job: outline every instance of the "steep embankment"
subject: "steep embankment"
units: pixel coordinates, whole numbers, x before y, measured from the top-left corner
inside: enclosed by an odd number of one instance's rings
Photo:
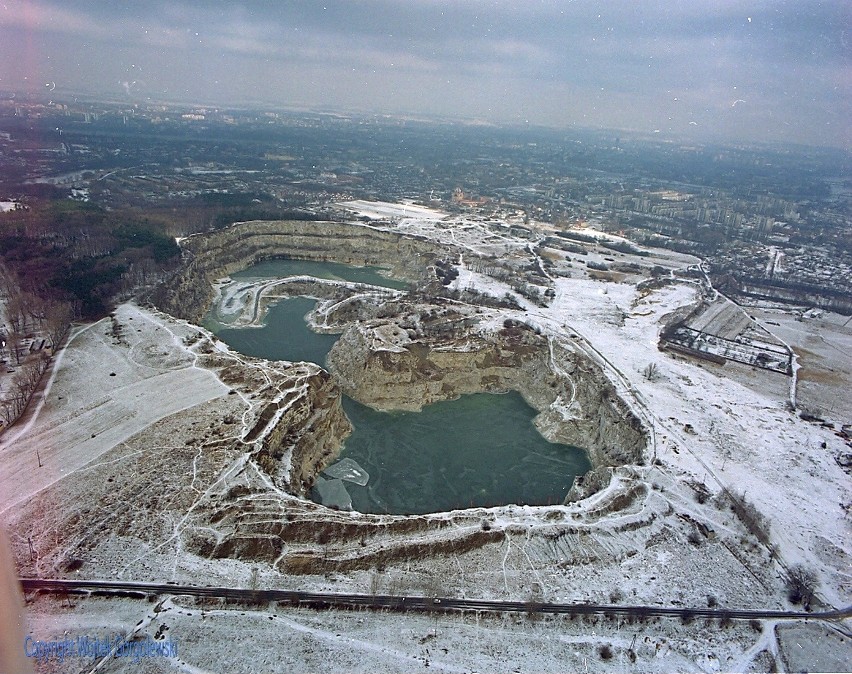
[[[547,338],[522,325],[511,325],[494,334],[465,334],[463,339],[428,337],[409,340],[403,332],[381,323],[351,325],[329,353],[329,368],[345,394],[378,409],[418,410],[431,403],[477,392],[516,390],[540,413],[534,423],[547,440],[586,447],[595,466],[611,466],[641,462],[646,439],[641,423],[617,395],[599,368],[580,352],[564,348],[551,352]],[[553,365],[553,358],[559,358],[558,368]]]
[[[314,483],[315,477],[337,453],[343,441],[352,428],[342,409],[340,391],[327,372],[312,364],[293,365],[292,372],[283,372],[285,385],[279,385],[266,400],[252,427],[242,440],[254,445],[253,457],[260,468],[270,475],[276,484],[294,494],[304,495]],[[265,392],[270,387],[264,387],[260,392]]]
[[[182,270],[158,288],[152,299],[159,308],[173,315],[197,323],[201,321],[214,297],[212,282],[217,278],[233,273],[265,259],[283,257],[361,265],[389,266],[396,277],[418,281],[442,251],[446,254],[450,250],[426,239],[385,231],[362,225],[320,221],[254,221],[235,224],[225,229],[196,235],[180,241],[186,260]]]
[[[545,336],[514,320],[507,320],[502,329],[494,327],[497,316],[486,319],[481,309],[461,302],[448,304],[425,294],[389,301],[361,296],[350,302],[338,302],[324,318],[325,327],[344,333],[329,356],[331,378],[319,368],[308,377],[276,382],[272,396],[246,440],[256,443],[255,460],[278,485],[295,494],[303,494],[320,470],[332,459],[349,428],[340,408],[340,390],[373,407],[389,409],[417,409],[429,403],[475,392],[517,390],[540,413],[535,423],[545,438],[586,448],[597,468],[642,462],[646,432],[597,365],[565,339]],[[451,249],[421,237],[411,237],[356,224],[304,221],[257,221],[237,224],[223,230],[190,237],[182,242],[186,255],[185,268],[157,292],[158,305],[173,314],[198,322],[207,311],[213,296],[212,281],[263,259],[284,257],[390,267],[396,276],[425,280],[430,265],[454,255]]]

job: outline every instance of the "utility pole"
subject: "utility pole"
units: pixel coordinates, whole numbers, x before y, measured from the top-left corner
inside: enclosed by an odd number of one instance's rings
[[[40,459],[40,454],[38,449],[36,449],[37,456],[38,462],[38,466],[40,467],[44,466],[43,465]]]

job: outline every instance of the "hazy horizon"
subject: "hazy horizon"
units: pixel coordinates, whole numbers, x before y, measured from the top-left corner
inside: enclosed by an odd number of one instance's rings
[[[473,120],[485,123],[609,129],[671,135],[687,139],[792,143],[846,148],[852,147],[848,37],[850,10],[846,2],[760,2],[700,0],[692,3],[539,2],[419,0],[408,2],[384,0],[314,3],[226,3],[215,0],[164,2],[145,0],[126,6],[82,0],[64,2],[7,0],[0,9],[0,89],[33,93],[76,92],[131,102],[168,101],[232,107],[257,105]]]

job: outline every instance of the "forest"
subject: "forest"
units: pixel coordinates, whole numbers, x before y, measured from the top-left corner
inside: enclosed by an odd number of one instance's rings
[[[132,213],[105,209],[85,202],[67,199],[37,200],[27,208],[0,214],[0,259],[5,269],[7,281],[3,293],[7,298],[7,310],[18,303],[15,297],[22,295],[47,303],[63,302],[72,305],[75,318],[90,319],[102,317],[116,298],[154,284],[179,261],[180,251],[174,239],[164,233],[162,224]]]

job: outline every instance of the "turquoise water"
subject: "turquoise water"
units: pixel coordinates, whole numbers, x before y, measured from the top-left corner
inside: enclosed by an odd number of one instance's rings
[[[574,479],[592,467],[584,450],[546,441],[531,424],[536,413],[516,391],[504,395],[476,394],[427,406],[420,412],[379,412],[344,397],[344,410],[355,428],[347,440],[339,458],[349,460],[323,476],[311,497],[322,503],[321,489],[328,505],[370,513],[417,514],[471,507],[513,504],[542,505],[562,502]],[[270,307],[263,328],[218,328],[216,335],[238,352],[263,358],[296,361],[303,360],[323,364],[338,336],[313,333],[303,319],[316,303],[313,298],[297,297],[279,301]],[[233,275],[235,279],[279,277],[300,274],[385,285],[396,283],[380,275],[375,268],[360,268],[332,263],[275,260],[259,264]]]
[[[278,301],[269,307],[263,326],[250,328],[221,328],[215,331],[218,337],[236,351],[248,355],[272,360],[307,361],[323,365],[328,354],[339,335],[316,333],[309,329],[304,319],[305,315],[315,307],[316,300],[305,297],[294,297]]]
[[[536,413],[516,391],[502,395],[481,393],[429,405],[420,412],[379,412],[345,397],[344,408],[355,429],[345,443],[340,459],[352,459],[370,475],[365,487],[346,480],[344,484],[356,511],[371,513],[416,514],[472,507],[511,504],[543,505],[562,502],[576,475],[581,475],[591,468],[587,455],[581,448],[547,442],[531,424]]]
[[[232,274],[230,278],[243,280],[257,278],[283,278],[289,276],[306,275],[328,280],[343,280],[352,282],[365,283],[400,290],[404,290],[409,287],[407,282],[391,278],[383,274],[380,268],[371,266],[359,267],[331,262],[324,262],[284,259],[276,259],[261,262],[239,272]]]
[[[315,306],[316,300],[305,297],[294,297],[277,301],[268,308],[263,326],[250,328],[228,328],[209,320],[205,323],[221,340],[240,353],[273,360],[308,361],[324,365],[328,353],[337,339],[337,335],[315,333],[308,328],[304,318]],[[407,288],[406,282],[384,276],[379,267],[358,267],[331,262],[321,262],[285,259],[263,261],[237,273],[232,274],[231,278],[237,280],[280,278],[299,275],[306,275],[329,280],[343,280],[370,284],[395,289]]]

